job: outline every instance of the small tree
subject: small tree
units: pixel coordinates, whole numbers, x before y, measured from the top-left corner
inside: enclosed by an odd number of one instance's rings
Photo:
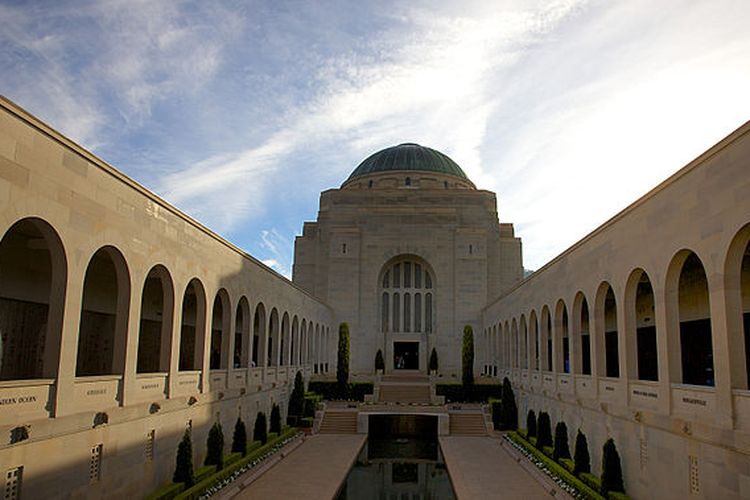
[[[349,378],[349,363],[350,359],[349,342],[349,328],[346,322],[340,324],[339,329],[338,347],[337,366],[337,380],[340,391],[344,391],[348,384]]]
[[[207,454],[203,465],[215,465],[217,470],[221,470],[223,467],[224,438],[222,428],[220,423],[216,422],[210,429],[207,440]]]
[[[430,355],[429,364],[429,370],[434,372],[438,370],[438,358],[437,353],[435,348],[433,346],[433,348]]]
[[[589,454],[587,440],[584,434],[579,429],[576,438],[574,454],[574,474],[589,473],[591,469],[590,466],[590,456]]]
[[[518,428],[518,412],[513,391],[509,380],[506,376],[503,381],[501,396],[502,403],[501,410],[501,430],[514,430]]]
[[[273,404],[270,417],[270,432],[279,434],[281,431],[281,422],[280,409],[277,404]]]
[[[567,426],[563,421],[557,423],[555,433],[554,442],[553,459],[557,461],[562,458],[570,458],[570,453],[568,441]]]
[[[552,446],[551,425],[549,415],[545,412],[540,412],[539,415],[537,425],[537,434],[536,447],[541,450],[546,446]]]
[[[622,474],[620,459],[614,442],[611,437],[605,443],[603,447],[602,462],[601,489],[602,495],[607,499],[609,491],[616,492],[625,492]]]
[[[235,426],[233,435],[231,451],[234,453],[239,452],[244,456],[246,455],[247,451],[247,436],[246,427],[242,419],[238,416]]]
[[[192,451],[191,434],[189,429],[186,429],[182,439],[178,446],[176,458],[176,465],[173,477],[173,483],[184,483],[187,489],[195,483],[192,458]]]
[[[382,350],[378,349],[375,359],[375,367],[376,371],[379,370],[384,371],[385,369],[385,364],[383,356]]]
[[[288,418],[294,416],[298,419],[302,417],[304,402],[304,380],[301,372],[299,370],[295,377],[293,389],[290,398],[288,409]]]
[[[526,425],[528,438],[537,436],[537,426],[536,415],[533,410],[529,410],[527,414]]]
[[[266,417],[263,412],[258,412],[254,425],[253,440],[258,441],[264,444],[267,442],[267,430]]]
[[[470,325],[466,325],[463,332],[462,355],[462,381],[464,386],[472,386],[474,382],[473,374],[474,354],[473,329]]]

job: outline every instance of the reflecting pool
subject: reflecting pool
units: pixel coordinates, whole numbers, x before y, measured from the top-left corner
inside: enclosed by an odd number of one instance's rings
[[[371,434],[350,471],[338,496],[338,500],[447,500],[456,498],[436,439],[407,437],[374,438]]]

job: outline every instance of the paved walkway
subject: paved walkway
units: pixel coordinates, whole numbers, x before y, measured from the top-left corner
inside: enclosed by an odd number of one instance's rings
[[[442,453],[458,500],[485,499],[522,499],[526,500],[551,498],[550,493],[517,462],[501,445],[499,439],[484,437],[462,436],[446,436],[440,438]]]
[[[237,499],[284,499],[331,500],[342,484],[361,449],[366,439],[365,435],[318,434],[310,437],[287,457],[233,497]]]

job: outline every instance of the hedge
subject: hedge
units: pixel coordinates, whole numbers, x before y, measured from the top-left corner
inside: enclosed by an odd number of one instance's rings
[[[439,396],[445,396],[446,403],[455,402],[476,402],[485,403],[491,398],[500,399],[502,395],[502,384],[486,384],[467,386],[457,383],[453,384],[436,384],[436,394]]]
[[[522,437],[516,431],[509,431],[506,435],[515,442],[523,447],[526,451],[530,453],[538,460],[544,463],[547,468],[554,474],[565,480],[569,484],[577,489],[584,498],[591,500],[605,500],[598,492],[591,488],[580,479],[576,477],[565,468],[541,452]]]
[[[300,427],[303,428],[312,428],[313,426],[314,418],[312,417],[304,417],[299,420]]]
[[[233,464],[212,475],[176,496],[176,500],[194,500],[199,498],[204,491],[213,485],[222,481],[232,476],[234,472],[240,469],[250,462],[261,456],[273,448],[279,442],[293,435],[298,431],[293,428],[287,428],[281,435],[272,440],[270,435],[267,443]]]
[[[494,430],[500,430],[501,406],[501,401],[493,397],[489,397],[488,402],[490,407],[493,425]]]
[[[323,398],[321,396],[312,392],[308,392],[304,394],[303,417],[314,417],[317,406]]]
[[[347,384],[344,390],[335,381],[311,381],[308,387],[308,391],[319,395],[326,400],[338,400],[363,401],[366,394],[373,394],[373,384],[368,382],[355,382]]]

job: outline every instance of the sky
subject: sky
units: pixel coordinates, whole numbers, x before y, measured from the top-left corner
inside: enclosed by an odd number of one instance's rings
[[[291,277],[294,239],[305,221],[316,220],[319,192],[340,186],[354,168],[374,151],[412,141],[444,152],[458,163],[479,188],[497,192],[500,222],[512,222],[523,243],[524,267],[538,269],[750,118],[750,1],[741,0],[386,1],[163,1],[151,0],[0,1],[0,93],[284,275]]]

